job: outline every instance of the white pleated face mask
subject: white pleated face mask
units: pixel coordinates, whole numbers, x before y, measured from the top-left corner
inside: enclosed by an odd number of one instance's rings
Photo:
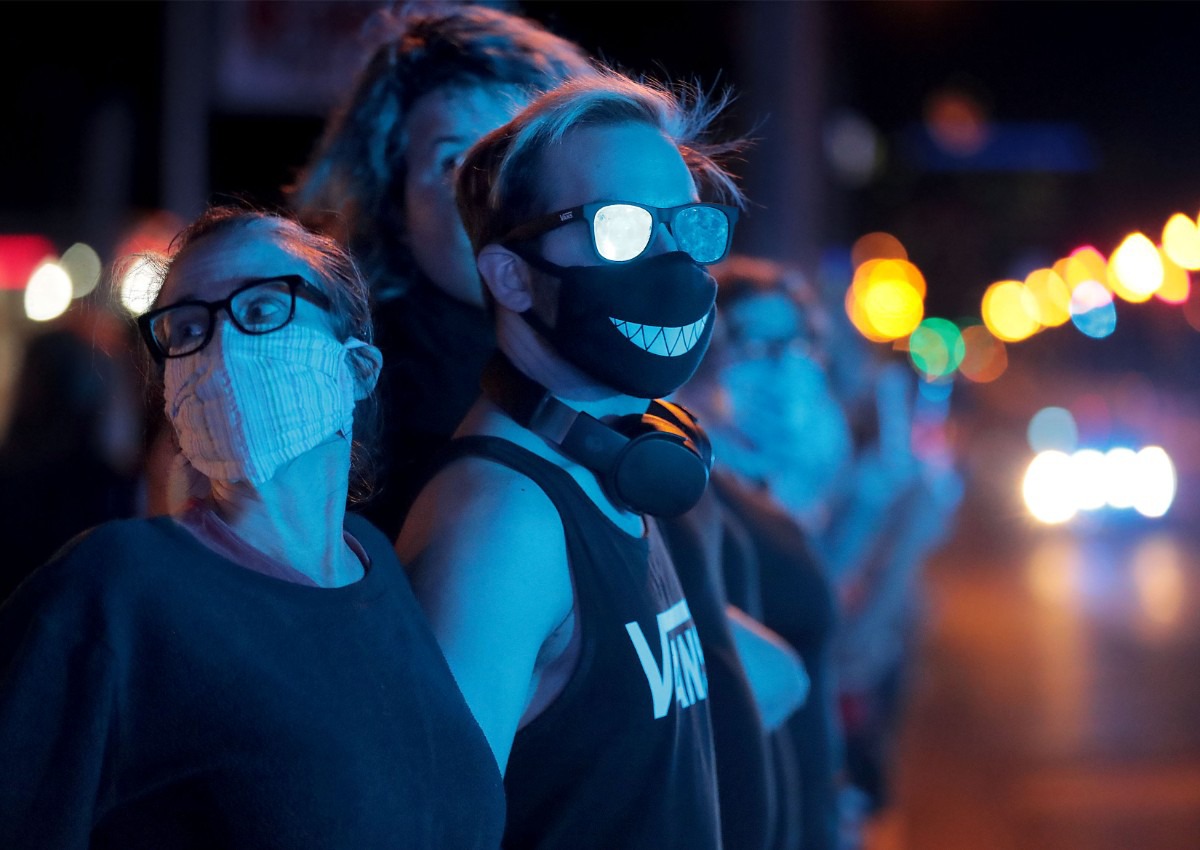
[[[280,467],[335,436],[351,441],[356,388],[349,352],[368,344],[353,337],[342,343],[328,332],[309,328],[295,322],[267,335],[242,334],[227,321],[221,330],[221,341],[194,355],[167,360],[165,374],[166,413],[176,429],[183,454],[194,468],[209,478],[232,483],[247,481],[257,486],[273,478]]]

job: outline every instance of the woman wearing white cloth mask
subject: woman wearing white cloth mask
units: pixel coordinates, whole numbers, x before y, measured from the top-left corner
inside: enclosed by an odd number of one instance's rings
[[[161,371],[165,406],[184,457],[209,486],[178,515],[106,523],[77,538],[29,578],[0,612],[0,847],[496,847],[504,819],[499,772],[412,595],[388,539],[346,510],[356,403],[370,397],[381,363],[372,340],[366,286],[349,257],[333,243],[280,216],[219,207],[181,233],[155,307],[138,321]]]

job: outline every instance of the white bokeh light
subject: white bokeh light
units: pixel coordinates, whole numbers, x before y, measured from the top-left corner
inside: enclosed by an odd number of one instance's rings
[[[66,271],[55,262],[47,262],[37,267],[31,276],[24,292],[24,307],[26,315],[34,321],[48,321],[62,315],[70,305],[72,294],[72,282]]]
[[[1130,448],[1117,447],[1109,450],[1105,456],[1106,466],[1104,488],[1106,502],[1111,507],[1119,509],[1132,508],[1140,483],[1140,466],[1135,452]]]
[[[1071,481],[1072,463],[1070,456],[1061,451],[1047,450],[1036,455],[1026,471],[1023,482],[1023,494],[1026,505],[1035,518],[1044,523],[1053,524],[1065,522],[1073,517],[1076,513],[1074,488]]]
[[[158,264],[151,257],[137,257],[125,268],[119,283],[119,291],[122,304],[134,315],[141,315],[152,305],[162,282]]]
[[[1139,475],[1139,485],[1133,501],[1133,508],[1145,517],[1156,518],[1165,515],[1173,501],[1176,491],[1176,476],[1174,467],[1165,450],[1157,446],[1145,447],[1137,453],[1136,459]]]
[[[1081,449],[1071,456],[1071,473],[1076,507],[1080,510],[1098,510],[1106,505],[1106,481],[1107,465],[1105,455],[1100,451],[1093,449]]]
[[[1165,450],[1157,446],[1148,446],[1136,452],[1131,448],[1117,447],[1103,453],[1095,449],[1081,449],[1069,455],[1056,449],[1037,453],[1027,469],[1021,486],[1025,503],[1035,518],[1047,524],[1064,523],[1083,511],[1096,511],[1107,507],[1120,510],[1133,509],[1146,518],[1160,518],[1167,513],[1176,496],[1177,478],[1173,463]]]

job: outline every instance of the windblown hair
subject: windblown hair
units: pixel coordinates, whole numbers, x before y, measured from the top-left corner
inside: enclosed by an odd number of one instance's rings
[[[369,287],[350,253],[332,237],[307,228],[289,213],[272,212],[235,205],[212,206],[171,240],[169,255],[163,266],[163,281],[170,272],[171,265],[188,251],[191,246],[207,236],[260,223],[274,229],[280,238],[280,247],[305,262],[314,272],[318,279],[313,281],[331,300],[331,313],[338,338],[343,342],[352,335],[369,343],[373,341]]]
[[[517,88],[530,97],[572,76],[594,72],[587,55],[577,46],[553,34],[531,20],[482,6],[453,4],[436,11],[379,12],[372,20],[373,38],[378,44],[346,102],[332,115],[315,153],[288,194],[305,224],[336,236],[351,247],[380,297],[403,294],[416,270],[415,262],[404,241],[403,194],[406,172],[406,121],[417,99],[441,88],[488,86]]]
[[[497,242],[520,223],[546,212],[539,175],[543,154],[576,128],[641,123],[661,132],[676,145],[702,194],[713,200],[743,206],[743,193],[720,161],[743,148],[743,142],[712,143],[705,140],[708,129],[732,98],[728,91],[712,99],[697,87],[680,87],[678,92],[650,79],[642,83],[610,69],[585,78],[572,79],[536,99],[513,120],[484,137],[468,153],[458,175],[456,196],[460,215],[476,253],[489,243]]]
[[[168,256],[158,261],[161,279],[165,284],[174,263],[209,236],[260,225],[269,229],[280,247],[300,259],[312,270],[315,279],[308,281],[319,288],[330,300],[330,313],[336,336],[343,342],[352,336],[371,344],[373,340],[369,287],[351,254],[332,237],[312,231],[287,212],[271,212],[246,206],[223,205],[211,207],[171,239]],[[381,424],[377,396],[372,393],[356,404],[354,415],[354,437],[351,452],[351,502],[368,499],[373,490],[374,459]],[[161,403],[162,389],[162,368],[150,370],[151,393]],[[160,305],[157,296],[151,309]]]

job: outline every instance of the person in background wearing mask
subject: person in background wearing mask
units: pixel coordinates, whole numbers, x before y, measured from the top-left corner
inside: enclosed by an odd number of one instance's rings
[[[593,69],[582,49],[527,19],[489,7],[455,3],[404,12],[381,11],[371,20],[373,39],[379,42],[349,96],[335,111],[314,154],[289,195],[302,220],[338,238],[361,260],[372,289],[377,340],[385,359],[379,390],[383,415],[377,494],[363,507],[366,517],[392,537],[398,532],[424,461],[446,441],[478,395],[482,367],[496,344],[473,254],[453,200],[453,175],[466,150],[482,136],[505,122],[537,93],[569,77],[591,74]]]
[[[847,412],[853,439],[852,472],[830,501],[829,520],[820,539],[831,565],[843,615],[835,640],[834,654],[846,740],[847,765],[854,784],[864,792],[862,805],[869,816],[877,814],[890,803],[890,778],[923,604],[922,567],[953,531],[964,482],[955,466],[946,428],[950,396],[931,405],[907,365],[879,356],[840,315],[832,321],[831,384]]]
[[[709,354],[694,378],[676,396],[706,424],[717,460],[710,487],[723,514],[722,564],[730,601],[782,636],[800,653],[812,683],[807,701],[772,737],[782,792],[781,817],[792,811],[801,823],[793,846],[807,850],[830,850],[839,846],[840,741],[831,653],[837,612],[834,591],[800,517],[816,516],[850,462],[850,431],[840,407],[826,384],[822,367],[823,315],[801,274],[768,260],[734,255],[714,268],[720,311]]]
[[[361,448],[381,359],[372,339],[366,283],[339,245],[282,216],[216,207],[180,234],[154,307],[138,319],[195,496],[179,515],[108,522],[78,537],[24,583],[0,610],[0,846],[28,848],[320,848],[349,847],[496,848],[504,819],[501,778],[386,537],[345,509],[351,478],[363,472]]]
[[[598,847],[713,848],[721,846],[704,657],[695,623],[652,516],[682,513],[698,499],[708,475],[703,440],[684,410],[652,400],[678,389],[695,371],[710,337],[716,287],[705,267],[727,253],[737,207],[699,202],[700,189],[737,203],[741,194],[699,137],[716,109],[682,102],[666,90],[610,72],[568,82],[546,94],[472,148],[459,172],[458,205],[493,304],[498,352],[485,369],[484,394],[468,413],[406,520],[396,545],[453,670],[505,773],[508,808],[505,847]]]

